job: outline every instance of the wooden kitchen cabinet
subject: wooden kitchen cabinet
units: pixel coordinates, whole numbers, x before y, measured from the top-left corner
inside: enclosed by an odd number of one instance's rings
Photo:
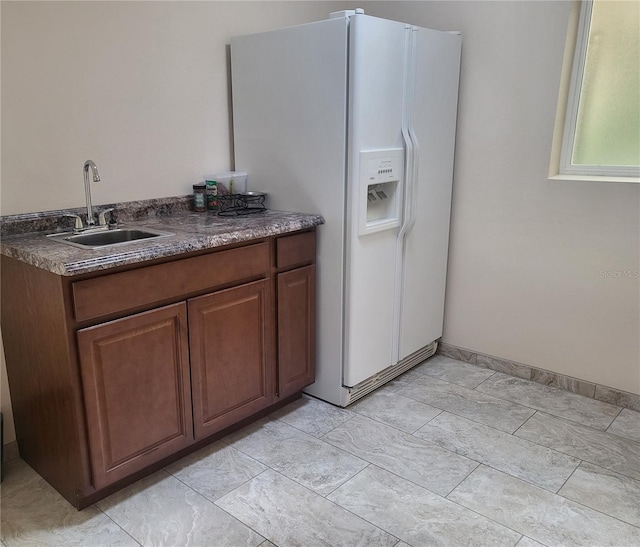
[[[297,392],[314,382],[315,376],[315,265],[312,265],[278,274],[277,279],[278,309],[278,376],[279,396],[285,397]]]
[[[99,325],[79,330],[77,334],[93,478],[96,489],[108,485],[148,466],[191,444],[193,437],[186,304],[179,303]]]
[[[294,397],[314,380],[315,328],[315,229],[274,237],[267,237],[228,247],[77,276],[61,276],[2,255],[2,331],[20,455],[73,505],[79,509],[260,415]]]
[[[252,414],[270,405],[274,400],[272,343],[270,314],[269,282],[262,280],[189,300],[188,304],[191,357],[191,372],[193,380],[193,409],[195,437],[200,439],[215,433]]]
[[[278,335],[277,339],[278,391],[280,397],[286,397],[301,390],[315,381],[315,346],[316,280],[315,269],[316,241],[314,232],[303,233],[282,237],[277,240],[276,263],[278,270],[276,277]]]

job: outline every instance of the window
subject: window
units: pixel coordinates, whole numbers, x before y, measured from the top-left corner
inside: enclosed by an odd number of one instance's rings
[[[640,2],[632,1],[590,0],[580,2],[575,40],[568,36],[568,44],[573,50],[573,60],[565,53],[565,64],[571,64],[570,82],[565,87],[566,101],[564,111],[559,107],[554,146],[556,157],[550,173],[558,178],[570,178],[596,180],[622,180],[640,182]],[[559,132],[562,136],[558,147]]]

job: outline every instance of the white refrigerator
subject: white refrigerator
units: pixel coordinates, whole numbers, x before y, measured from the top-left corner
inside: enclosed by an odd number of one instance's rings
[[[331,403],[344,407],[432,355],[442,334],[461,46],[460,33],[436,31],[365,15],[361,10],[334,13],[326,20],[231,39],[231,63],[235,167],[249,173],[249,189],[268,192],[268,208],[322,214],[326,223],[318,229],[316,382],[304,391]]]

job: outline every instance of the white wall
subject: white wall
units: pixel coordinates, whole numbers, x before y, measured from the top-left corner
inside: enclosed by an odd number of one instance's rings
[[[85,159],[93,159],[98,165],[103,182],[92,187],[94,204],[190,194],[192,185],[208,174],[232,167],[226,46],[232,36],[327,18],[330,11],[342,9],[343,2],[1,2],[2,131],[0,213],[4,215],[84,206],[82,167]],[[3,358],[0,379],[0,406],[5,418],[5,443],[15,439]]]
[[[231,168],[226,46],[231,36],[325,18],[343,3],[323,2],[2,2],[2,215],[84,205],[82,165],[89,157],[97,163],[103,182],[93,188],[93,204],[189,194],[192,185],[213,172]]]
[[[368,13],[440,29],[462,30],[463,53],[450,257],[444,340],[448,343],[640,394],[640,297],[637,278],[602,277],[600,272],[639,271],[640,185],[550,182],[547,175],[569,2],[475,2],[358,2]],[[104,182],[93,189],[95,204],[189,193],[191,184],[208,172],[231,167],[225,46],[232,35],[320,19],[330,11],[350,5],[340,2],[2,2],[2,215],[84,205],[81,166],[88,157],[97,161]]]
[[[603,277],[603,272],[640,271],[640,185],[547,181],[547,176],[566,31],[571,4],[567,2],[377,2],[366,7],[368,13],[441,29],[458,29],[464,35],[449,266],[444,342],[631,392],[640,394],[640,280],[636,277]]]

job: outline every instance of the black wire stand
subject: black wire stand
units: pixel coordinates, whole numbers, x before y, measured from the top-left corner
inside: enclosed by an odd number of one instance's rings
[[[257,192],[249,192],[241,194],[218,195],[219,209],[218,216],[236,216],[259,213],[266,211],[265,203],[266,194]]]

